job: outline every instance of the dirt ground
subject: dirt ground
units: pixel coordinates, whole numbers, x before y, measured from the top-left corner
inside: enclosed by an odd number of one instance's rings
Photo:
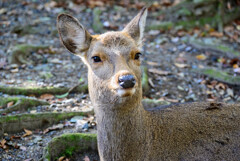
[[[87,82],[87,70],[85,65],[81,62],[80,58],[68,52],[60,43],[56,28],[56,18],[59,13],[66,12],[77,17],[90,33],[95,34],[93,28],[93,9],[83,5],[77,5],[70,2],[67,6],[57,5],[52,1],[43,0],[37,1],[26,0],[24,1],[4,1],[0,2],[0,23],[1,28],[0,33],[0,86],[11,86],[24,87],[31,86],[46,87],[50,86],[57,87],[72,87],[79,83],[80,80]],[[230,103],[240,103],[240,86],[228,84],[195,72],[191,69],[200,69],[206,67],[229,71],[230,74],[239,76],[239,73],[234,72],[230,62],[234,59],[221,54],[195,48],[186,41],[190,37],[194,37],[203,41],[220,43],[233,47],[236,51],[240,52],[240,45],[236,42],[232,42],[225,36],[220,38],[209,36],[199,37],[184,31],[180,33],[172,32],[163,32],[156,30],[146,31],[145,38],[145,44],[142,51],[142,64],[148,68],[149,84],[151,88],[148,94],[144,96],[146,98],[164,100],[173,103],[180,103],[198,101],[220,101]],[[76,132],[75,127],[70,127],[57,131],[53,131],[47,134],[43,135],[35,131],[33,136],[15,141],[24,148],[18,149],[12,147],[7,150],[0,148],[0,157],[2,161],[13,160],[39,160],[42,156],[42,150],[53,137],[68,132]],[[103,12],[100,15],[100,20],[104,26],[102,33],[109,30],[121,30],[126,24],[139,10],[132,8],[126,8],[115,5],[113,6],[106,6],[98,8]],[[48,99],[51,105],[48,107],[41,106],[26,112],[33,112],[58,111],[75,111],[84,106],[86,108],[92,108],[88,94],[80,94],[74,93],[65,98],[61,99],[55,98]],[[27,59],[33,63],[15,66],[9,63],[8,58],[11,51],[17,44],[23,44],[46,45],[51,46],[49,51],[40,50],[32,52]],[[154,17],[150,11],[148,20],[149,24]],[[10,95],[0,92],[0,97],[7,97]],[[229,63],[221,63],[222,58]],[[8,115],[16,114],[20,112],[14,112]],[[240,63],[239,59],[235,60]],[[14,135],[22,135],[22,133]],[[6,138],[11,136],[4,136]]]

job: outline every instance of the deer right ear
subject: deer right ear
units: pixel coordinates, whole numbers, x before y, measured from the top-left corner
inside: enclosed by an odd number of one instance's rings
[[[65,47],[71,52],[75,54],[80,54],[80,53],[85,51],[89,48],[92,38],[88,31],[84,29],[84,28],[79,22],[77,19],[67,14],[60,14],[57,19],[57,26],[60,37],[61,40]]]

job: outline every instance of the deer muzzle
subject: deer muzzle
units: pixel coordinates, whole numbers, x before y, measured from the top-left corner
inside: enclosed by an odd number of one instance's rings
[[[135,77],[133,75],[127,74],[129,75],[123,75],[118,78],[119,85],[124,89],[133,88],[135,86],[136,82]]]

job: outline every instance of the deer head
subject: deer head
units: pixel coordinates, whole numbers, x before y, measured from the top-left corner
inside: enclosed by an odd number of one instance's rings
[[[88,80],[90,97],[94,105],[112,104],[114,108],[124,108],[123,104],[127,105],[130,99],[135,101],[130,101],[136,103],[141,100],[142,90],[141,86],[140,53],[147,13],[147,9],[143,8],[137,16],[131,20],[129,24],[121,31],[111,32],[107,32],[101,35],[91,35],[77,19],[67,14],[59,14],[57,21],[57,25],[60,37],[63,44],[70,52],[79,56],[88,67]]]

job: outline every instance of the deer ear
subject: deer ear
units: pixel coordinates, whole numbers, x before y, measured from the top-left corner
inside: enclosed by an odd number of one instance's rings
[[[79,22],[77,19],[67,14],[60,14],[57,19],[57,26],[60,37],[61,40],[65,47],[71,52],[75,54],[79,54],[84,51],[85,51],[89,48],[91,41],[92,38],[88,31],[84,29],[84,28]]]
[[[141,46],[142,42],[143,35],[146,22],[147,13],[147,9],[146,7],[142,9],[138,14],[138,15],[133,18],[130,22],[123,30],[123,32],[127,32],[136,42],[138,46]]]

